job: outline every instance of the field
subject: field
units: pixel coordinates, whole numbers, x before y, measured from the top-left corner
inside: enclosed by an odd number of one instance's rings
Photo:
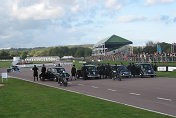
[[[169,116],[166,116],[159,114],[138,109],[106,101],[74,93],[68,92],[54,88],[52,88],[37,84],[15,79],[9,79],[9,81],[5,83],[5,86],[1,87],[0,88],[0,117],[3,118],[27,118],[25,117],[32,118],[118,118],[169,118]],[[0,81],[1,83],[1,78]]]
[[[10,61],[0,61],[0,68],[6,67],[10,67],[12,62]]]
[[[176,78],[176,71],[172,71],[174,72],[157,72],[157,77],[163,77]]]

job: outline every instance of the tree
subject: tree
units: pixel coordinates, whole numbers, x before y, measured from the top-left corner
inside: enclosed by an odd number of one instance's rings
[[[21,58],[24,59],[27,57],[28,53],[28,51],[22,51],[20,55]]]

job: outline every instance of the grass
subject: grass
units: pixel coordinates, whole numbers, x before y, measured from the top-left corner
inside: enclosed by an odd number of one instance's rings
[[[36,64],[41,64],[50,63],[54,63],[56,62],[48,61],[33,61],[29,63]]]
[[[73,63],[77,69],[81,69],[83,65],[83,63],[79,63],[78,59],[77,61],[76,59]]]
[[[157,77],[163,77],[176,78],[176,70],[175,70],[171,72],[157,72]]]
[[[0,68],[6,67],[10,67],[12,62],[10,61],[0,61]]]
[[[130,107],[123,105],[110,102],[90,97],[84,95],[80,95],[75,93],[68,92],[54,88],[47,87],[45,86],[27,82],[21,80],[13,79],[9,79],[9,81],[5,83],[5,86],[1,87],[0,88],[0,118],[169,118],[171,117],[151,112]]]

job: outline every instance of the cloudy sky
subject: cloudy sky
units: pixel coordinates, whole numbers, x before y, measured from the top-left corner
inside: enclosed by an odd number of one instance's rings
[[[145,45],[145,43],[149,41],[160,42],[166,42],[171,43],[176,42],[176,0],[0,0],[0,48],[7,48],[11,47],[16,48],[43,47],[64,45],[87,44],[95,44],[100,40],[115,34],[122,37],[132,41],[134,46]]]

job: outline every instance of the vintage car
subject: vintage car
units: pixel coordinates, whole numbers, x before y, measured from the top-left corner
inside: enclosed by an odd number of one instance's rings
[[[139,72],[138,70],[138,75],[141,77],[147,76],[154,77],[156,76],[156,73],[153,68],[151,64],[147,63],[137,63],[134,65],[138,68]]]
[[[19,70],[18,66],[9,66],[11,67],[7,69],[7,72],[20,72],[20,68]]]
[[[44,80],[48,79],[46,80],[52,80],[57,81],[64,76],[67,80],[68,80],[70,76],[65,70],[63,67],[51,67],[53,68],[48,68],[45,74],[42,74],[42,72],[39,76],[40,80],[44,81]]]
[[[95,65],[85,65],[87,72],[86,71],[87,75],[87,78],[90,79],[96,78],[100,78],[100,76]],[[82,72],[83,74],[82,69],[78,70],[77,71],[77,78],[79,78],[83,77],[83,76]]]
[[[130,71],[125,67],[127,66],[121,65],[117,65],[117,70],[115,70],[115,65],[112,65],[111,68],[112,68],[112,72],[117,73],[118,73],[120,77],[124,77],[131,78],[131,76],[132,76]]]

